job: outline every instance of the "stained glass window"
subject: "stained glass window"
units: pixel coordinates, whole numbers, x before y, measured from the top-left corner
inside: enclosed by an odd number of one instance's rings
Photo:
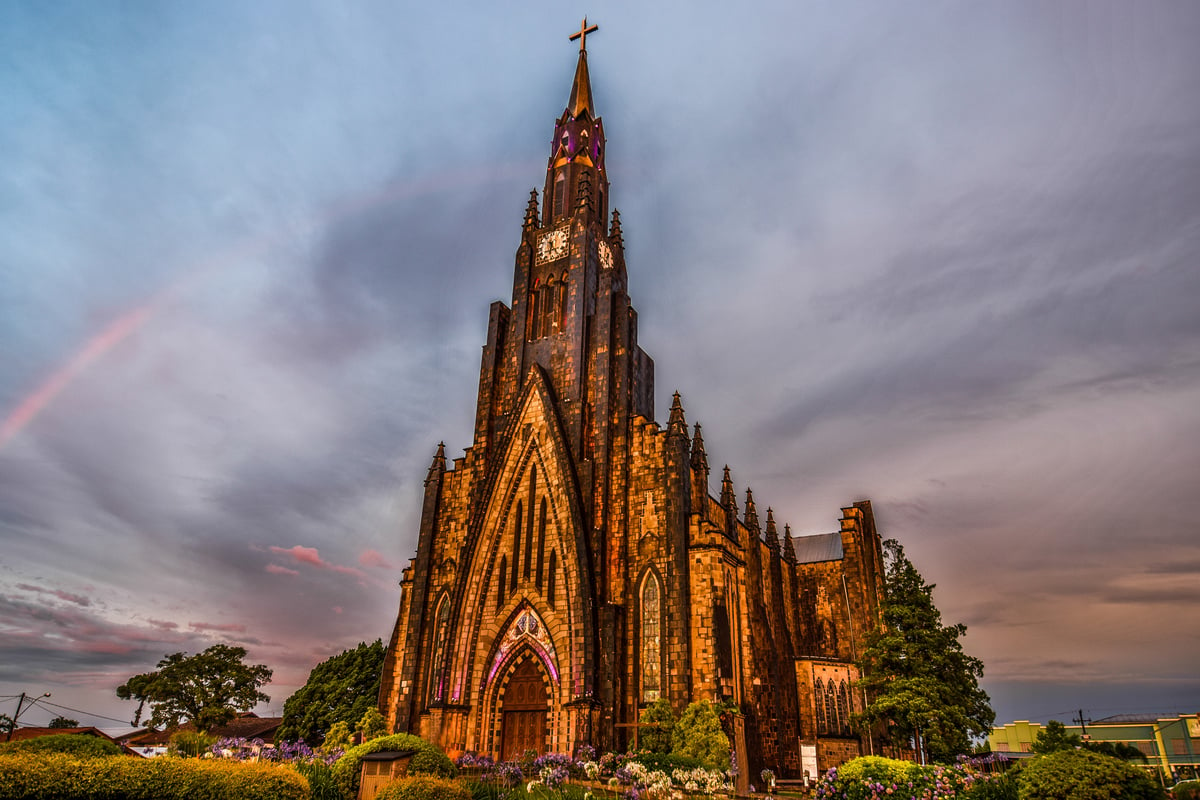
[[[661,618],[660,592],[657,579],[653,574],[648,574],[643,584],[641,603],[641,646],[642,692],[643,700],[650,702],[658,699],[661,695],[661,642],[660,638]]]

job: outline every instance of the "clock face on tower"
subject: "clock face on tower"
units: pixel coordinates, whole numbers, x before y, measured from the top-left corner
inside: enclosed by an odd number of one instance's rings
[[[601,240],[599,243],[598,248],[600,263],[604,269],[612,269],[613,265],[613,257],[608,242]]]
[[[568,237],[566,228],[563,227],[545,232],[539,237],[537,245],[537,263],[544,263],[558,259],[566,254]]]

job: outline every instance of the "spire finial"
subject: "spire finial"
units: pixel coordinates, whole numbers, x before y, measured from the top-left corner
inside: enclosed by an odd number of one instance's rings
[[[435,479],[440,478],[441,474],[445,471],[445,458],[444,441],[439,443],[427,475],[426,484]]]
[[[745,508],[743,520],[746,526],[757,533],[759,526],[755,501],[754,501],[752,489],[748,486],[746,490]]]
[[[538,214],[538,205],[537,190],[532,188],[525,213],[524,226],[527,230],[538,227],[539,223]]]
[[[785,525],[785,545],[783,554],[783,558],[794,565],[797,561],[794,544],[790,528],[790,525]]]
[[[721,505],[735,513],[737,507],[729,466],[725,465],[723,474],[722,483]]]
[[[619,211],[614,209],[612,215],[612,220],[610,228],[610,239],[613,246],[617,249],[623,251],[623,239],[620,221]]]
[[[777,528],[772,509],[769,508],[767,513],[766,536],[766,542],[770,550],[777,554],[780,552],[780,544],[778,536]]]
[[[697,422],[694,426],[694,434],[692,444],[692,448],[691,465],[693,470],[701,470],[707,475],[709,471],[709,466],[702,436],[701,425]]]
[[[684,411],[681,402],[680,394],[676,391],[673,395],[673,399],[670,411],[668,426],[668,435],[682,437],[686,443],[687,433],[687,426],[684,415]]]

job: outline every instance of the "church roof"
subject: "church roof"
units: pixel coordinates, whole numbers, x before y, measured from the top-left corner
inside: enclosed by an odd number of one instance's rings
[[[594,110],[585,50],[581,49],[579,55],[577,67],[568,103],[567,110],[572,118],[579,118],[586,112],[589,117],[594,118],[595,114]]]
[[[797,563],[813,563],[843,559],[842,541],[840,532],[805,536],[792,539],[792,544]]]

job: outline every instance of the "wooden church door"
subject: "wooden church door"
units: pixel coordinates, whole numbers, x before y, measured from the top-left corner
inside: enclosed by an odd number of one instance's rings
[[[502,734],[502,760],[517,760],[527,750],[532,750],[539,754],[545,753],[546,726],[548,714],[548,699],[544,680],[533,658],[527,658],[518,665],[505,688],[502,704],[503,723]]]

